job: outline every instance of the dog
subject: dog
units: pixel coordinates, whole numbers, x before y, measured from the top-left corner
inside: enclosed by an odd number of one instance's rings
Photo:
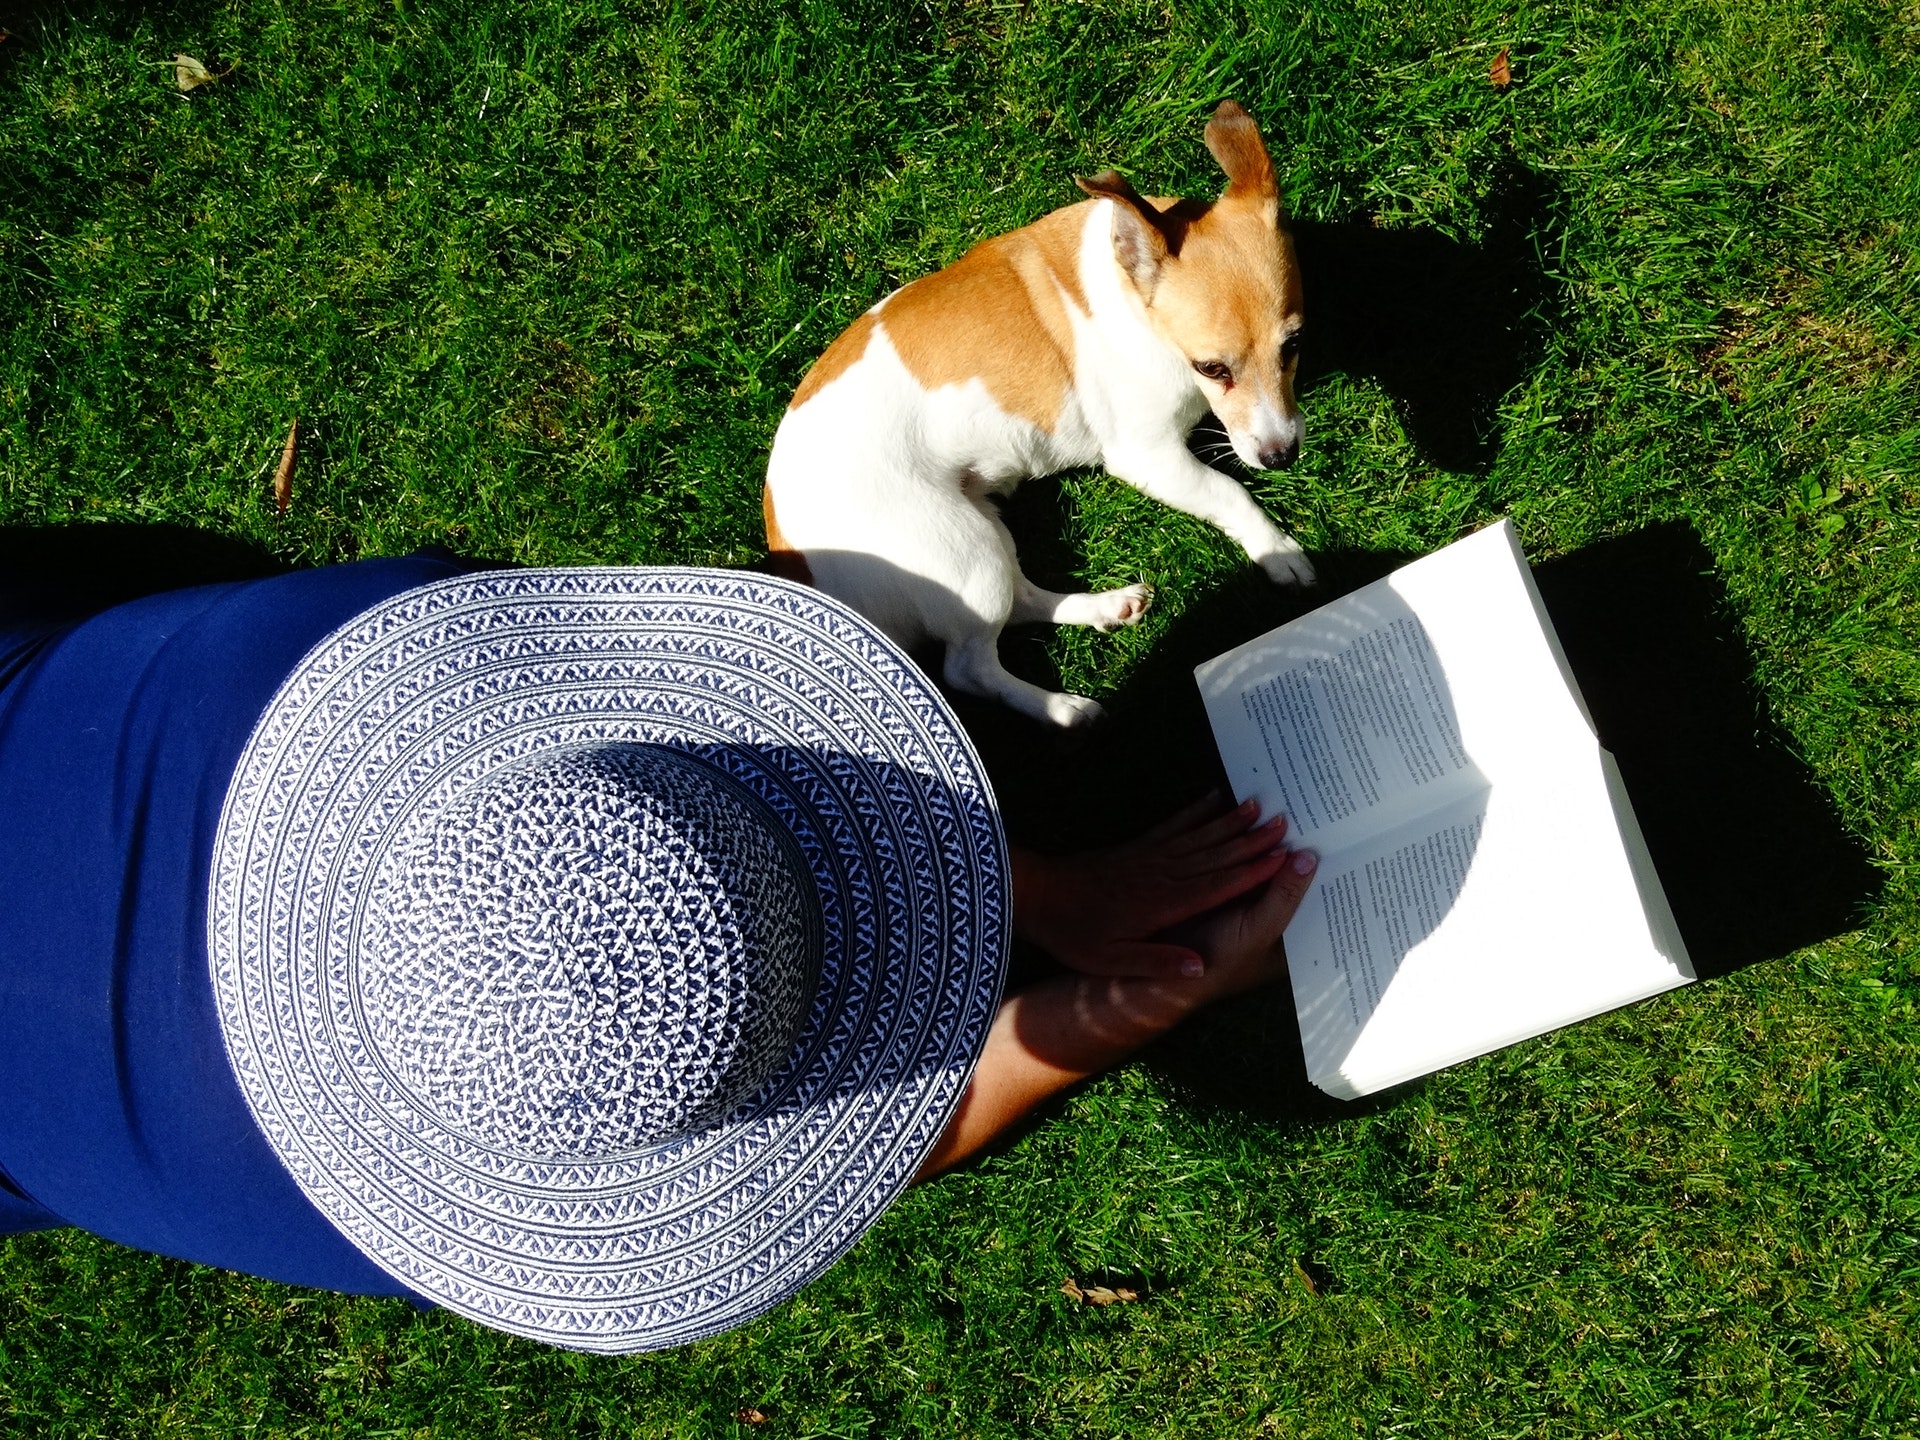
[[[1006,624],[1049,622],[1112,629],[1139,621],[1152,599],[1145,584],[1080,595],[1042,591],[1021,574],[1012,538],[989,497],[1008,494],[1024,479],[1094,463],[1160,501],[1217,525],[1279,584],[1311,585],[1315,575],[1300,546],[1265,514],[1245,488],[1192,455],[1185,438],[1209,407],[1248,467],[1273,469],[1293,463],[1302,427],[1294,392],[1302,327],[1301,284],[1269,152],[1251,115],[1229,100],[1210,117],[1204,140],[1228,179],[1217,202],[1141,196],[1114,170],[1076,182],[1091,197],[975,247],[951,266],[901,287],[854,322],[815,362],[793,396],[774,437],[762,500],[772,568],[847,601],[905,647],[944,641],[946,683],[1061,727],[1087,726],[1103,714],[1095,700],[1046,690],[1009,674],[999,660],[996,640]]]

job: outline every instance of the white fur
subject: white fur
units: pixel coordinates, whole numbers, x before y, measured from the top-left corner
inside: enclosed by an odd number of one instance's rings
[[[1144,585],[1071,596],[1038,590],[1020,572],[1011,536],[986,496],[1011,492],[1021,480],[1095,462],[1158,500],[1217,525],[1279,582],[1311,582],[1312,572],[1296,543],[1276,527],[1242,486],[1198,461],[1184,440],[1209,406],[1186,359],[1152,332],[1140,301],[1113,256],[1111,200],[1090,205],[1079,243],[1079,276],[1090,315],[1062,295],[1075,334],[1074,378],[1052,435],[1000,409],[980,379],[927,391],[911,376],[886,333],[884,300],[865,355],[782,419],[766,477],[778,527],[787,544],[803,554],[816,585],[858,609],[905,646],[936,638],[947,645],[945,677],[956,689],[1002,700],[1024,713],[1065,727],[1091,723],[1103,712],[1088,698],[1046,691],[1007,673],[997,656],[997,636],[1008,623],[1090,624],[1106,630],[1138,620],[1151,599]]]

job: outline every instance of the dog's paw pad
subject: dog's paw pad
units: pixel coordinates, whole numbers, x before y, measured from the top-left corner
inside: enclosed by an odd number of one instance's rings
[[[1056,693],[1049,696],[1046,703],[1046,717],[1048,721],[1064,729],[1072,730],[1083,729],[1096,724],[1105,717],[1105,708],[1091,698],[1063,693]]]
[[[1151,605],[1153,592],[1149,585],[1143,583],[1104,592],[1098,597],[1104,604],[1105,615],[1097,624],[1097,628],[1108,631],[1137,623],[1147,612]]]

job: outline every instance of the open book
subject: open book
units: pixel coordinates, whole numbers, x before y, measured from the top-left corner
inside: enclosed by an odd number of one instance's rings
[[[1309,1078],[1329,1094],[1351,1099],[1685,983],[1694,974],[1612,757],[1600,744],[1509,522],[1502,521],[1199,667],[1195,672],[1234,794],[1288,815],[1290,842],[1318,852],[1319,873],[1285,939]]]

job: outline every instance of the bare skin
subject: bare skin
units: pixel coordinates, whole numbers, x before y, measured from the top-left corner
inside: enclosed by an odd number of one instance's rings
[[[1252,805],[1226,811],[1211,797],[1128,844],[1106,851],[1053,859],[1016,851],[1014,861],[1015,931],[1041,945],[1072,972],[1041,981],[1003,1000],[968,1091],[943,1136],[916,1176],[923,1180],[966,1161],[1020,1124],[1038,1104],[1115,1065],[1207,1004],[1271,982],[1285,972],[1282,933],[1305,896],[1317,863],[1311,852],[1285,850],[1283,818],[1259,826]]]

